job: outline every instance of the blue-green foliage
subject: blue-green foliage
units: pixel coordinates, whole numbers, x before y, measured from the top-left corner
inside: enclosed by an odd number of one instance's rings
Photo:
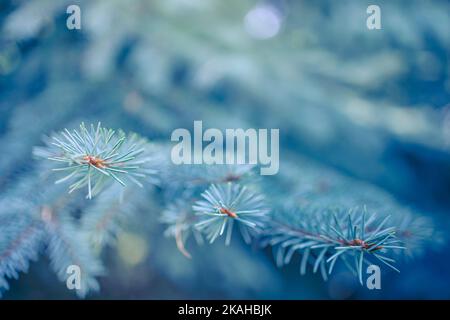
[[[449,73],[448,2],[439,0],[406,2],[381,0],[383,29],[369,32],[365,26],[365,1],[263,1],[264,5],[278,10],[282,25],[279,35],[267,40],[252,39],[243,25],[247,13],[262,2],[244,1],[203,1],[191,6],[181,1],[117,1],[79,0],[83,21],[81,30],[67,30],[65,23],[67,1],[5,1],[0,8],[0,230],[0,291],[10,297],[69,298],[73,296],[65,287],[67,266],[78,263],[83,269],[83,286],[76,293],[83,298],[105,284],[94,297],[124,298],[124,292],[143,298],[222,298],[326,298],[342,277],[341,271],[355,274],[352,280],[361,280],[361,266],[369,262],[384,266],[382,298],[448,297],[447,253],[439,249],[448,226],[449,173],[448,130]],[[251,166],[171,166],[169,136],[175,128],[191,128],[193,120],[203,120],[206,128],[280,128],[280,172],[274,177],[259,177]],[[236,208],[245,211],[269,209],[239,232],[240,221],[229,215],[219,215],[217,205],[227,199],[226,189],[246,190],[249,197]],[[131,168],[107,166],[97,160],[104,152],[120,163],[130,157]],[[139,260],[124,261],[142,242],[147,246]],[[129,242],[120,235],[129,232],[143,241]],[[229,235],[223,228],[233,222],[236,231]],[[97,127],[98,121],[116,131],[112,137],[110,129]],[[239,240],[249,240],[247,232],[251,232],[252,247]],[[32,276],[10,281],[28,271]],[[201,227],[211,213],[215,219]],[[363,288],[354,297],[367,295]],[[210,191],[210,201],[201,198]],[[325,283],[314,272],[329,280]]]
[[[90,199],[98,193],[112,179],[125,187],[124,178],[142,187],[138,179],[142,179],[157,171],[144,167],[152,159],[147,155],[142,155],[151,148],[145,146],[146,141],[134,134],[128,137],[120,130],[117,134],[114,130],[101,127],[100,121],[95,127],[92,123],[88,130],[83,122],[78,130],[70,131],[66,129],[58,135],[53,136],[47,143],[47,148],[36,148],[34,154],[63,164],[53,169],[53,171],[65,173],[63,177],[57,180],[57,184],[69,181],[74,181],[69,187],[69,193],[87,186],[88,192],[87,197]]]
[[[90,292],[99,290],[98,277],[105,273],[99,255],[104,245],[113,244],[125,216],[131,219],[140,197],[135,185],[142,189],[143,185],[133,178],[131,187],[122,182],[138,175],[146,183],[154,182],[158,167],[160,177],[174,177],[161,186],[161,193],[169,193],[164,197],[166,207],[159,220],[168,226],[166,235],[174,237],[178,248],[186,257],[192,258],[185,246],[189,234],[194,234],[199,244],[204,237],[212,244],[220,236],[225,237],[225,243],[230,245],[234,224],[239,229],[246,243],[251,243],[253,239],[263,247],[269,245],[274,248],[276,264],[280,267],[289,263],[296,252],[301,254],[300,273],[305,274],[309,264],[315,274],[319,269],[325,281],[338,261],[342,261],[363,285],[363,266],[377,261],[398,272],[393,256],[400,256],[406,248],[401,239],[406,231],[414,243],[420,247],[424,239],[421,235],[415,236],[416,229],[404,229],[409,225],[401,222],[401,218],[397,224],[385,213],[378,215],[364,208],[339,206],[333,209],[310,194],[306,196],[312,203],[305,205],[293,202],[288,209],[269,203],[259,190],[264,188],[263,179],[250,179],[254,174],[252,166],[227,165],[199,166],[179,166],[163,165],[167,158],[157,156],[156,152],[166,152],[167,148],[152,148],[148,142],[137,147],[135,140],[144,141],[134,134],[128,142],[125,133],[120,133],[120,137],[113,139],[114,130],[102,128],[99,123],[88,131],[83,123],[79,132],[65,130],[53,136],[53,143],[35,149],[35,154],[42,163],[64,162],[66,166],[62,169],[71,173],[53,183],[35,203],[35,207],[19,214],[15,213],[2,214],[0,284],[3,289],[8,289],[7,278],[18,277],[18,273],[27,271],[30,260],[36,259],[44,243],[53,269],[61,281],[65,282],[68,278],[67,267],[73,265],[79,266],[83,274],[81,287],[76,293],[83,298]],[[72,209],[81,198],[71,194],[87,184],[88,192],[86,207],[76,220]],[[44,166],[43,180],[53,179],[47,175],[56,169]],[[63,184],[75,176],[77,182],[67,189]],[[153,162],[154,168],[149,168],[148,163],[151,158],[160,159],[161,163]],[[119,183],[104,183],[104,178],[111,178]],[[116,173],[123,175],[123,180],[117,178]],[[84,160],[94,158],[95,162]],[[333,192],[328,189],[328,197]],[[176,195],[177,201],[171,201]]]
[[[366,208],[362,209],[356,208],[348,210],[330,209],[319,210],[307,208],[303,208],[292,213],[281,213],[282,220],[273,221],[271,228],[264,237],[264,243],[276,247],[276,261],[279,266],[289,263],[294,253],[299,252],[302,256],[300,267],[300,273],[305,275],[307,266],[311,263],[314,272],[320,271],[325,281],[331,273],[337,261],[341,260],[358,277],[361,284],[363,284],[362,280],[363,266],[373,264],[376,260],[399,272],[393,265],[396,261],[390,257],[395,254],[395,250],[405,250],[400,241],[396,236],[396,226],[389,221],[389,216],[379,217],[375,214],[368,214]],[[283,220],[289,223],[280,222]]]
[[[197,215],[201,216],[200,221],[196,223],[194,227],[206,233],[208,239],[212,244],[218,236],[222,236],[226,231],[226,244],[230,244],[234,223],[236,222],[246,242],[251,243],[251,233],[261,231],[265,226],[265,222],[269,210],[265,206],[263,195],[256,194],[245,187],[231,182],[219,185],[212,184],[208,189],[201,194],[203,199],[196,202],[192,208]]]
[[[14,211],[0,214],[0,223],[1,227],[0,246],[0,297],[3,290],[10,288],[6,278],[18,278],[20,272],[27,272],[29,267],[30,261],[36,260],[42,248],[43,239],[45,235],[42,224],[39,220],[32,217],[26,212],[16,207]]]

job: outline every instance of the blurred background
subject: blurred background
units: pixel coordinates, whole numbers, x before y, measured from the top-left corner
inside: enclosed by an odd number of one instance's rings
[[[350,200],[354,192],[363,189],[375,197],[387,195],[403,206],[432,219],[445,235],[449,226],[450,192],[450,2],[445,0],[345,0],[339,1],[157,0],[69,0],[0,0],[0,143],[3,153],[0,159],[0,198],[33,182],[31,146],[41,144],[41,135],[85,122],[101,122],[105,126],[137,132],[156,141],[168,142],[174,128],[192,128],[193,120],[203,120],[204,127],[225,128],[280,128],[280,174],[272,182],[281,192],[297,194],[313,179],[335,177],[346,182],[343,191]],[[104,253],[108,274],[100,279],[102,290],[90,298],[159,299],[197,298],[298,299],[409,299],[450,298],[449,246],[423,248],[423,254],[400,266],[401,274],[383,274],[382,290],[369,291],[345,272],[338,272],[327,282],[312,274],[301,277],[296,264],[280,269],[275,268],[270,252],[246,246],[238,238],[230,248],[219,242],[211,246],[191,246],[193,260],[188,260],[177,251],[174,241],[163,237],[164,227],[158,224],[158,204],[145,204],[145,211],[154,206],[146,218],[119,235],[116,248]],[[43,257],[31,265],[29,272],[12,281],[5,299],[75,299],[48,267],[48,261]],[[81,30],[68,30],[66,8],[73,3],[81,7]],[[371,3],[381,7],[381,30],[368,30],[366,9]]]

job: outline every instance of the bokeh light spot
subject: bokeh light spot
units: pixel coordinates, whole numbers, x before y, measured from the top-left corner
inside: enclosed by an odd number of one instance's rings
[[[148,251],[148,246],[145,240],[141,237],[135,234],[129,233],[121,233],[118,237],[117,247],[119,256],[123,262],[129,266],[134,266],[140,263],[144,260],[147,255]]]
[[[277,35],[281,29],[282,19],[281,15],[278,10],[274,7],[266,4],[267,5],[259,5],[249,11],[245,17],[244,22],[245,28],[248,34],[253,37],[257,39],[268,39],[273,37]]]

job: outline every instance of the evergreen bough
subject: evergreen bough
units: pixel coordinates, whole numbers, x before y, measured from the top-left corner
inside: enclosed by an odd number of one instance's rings
[[[35,260],[44,248],[51,261],[51,265],[61,281],[67,281],[67,266],[75,264],[81,268],[83,283],[77,294],[81,297],[100,288],[96,278],[106,272],[100,258],[101,248],[112,244],[125,219],[130,219],[139,206],[145,206],[147,185],[159,185],[159,195],[166,207],[159,220],[167,226],[166,235],[174,238],[179,249],[186,257],[192,258],[185,245],[192,234],[198,244],[203,243],[205,238],[211,243],[223,236],[227,245],[231,243],[233,229],[238,228],[245,242],[273,248],[276,264],[280,267],[291,262],[295,253],[300,255],[300,273],[305,274],[310,265],[313,272],[320,271],[325,281],[340,260],[362,282],[363,265],[378,262],[397,272],[396,259],[421,247],[434,231],[429,220],[400,212],[376,213],[377,208],[366,207],[364,202],[354,206],[342,205],[343,201],[336,201],[336,206],[329,205],[334,196],[332,191],[322,197],[310,191],[279,197],[290,199],[301,195],[311,201],[306,204],[266,197],[267,187],[263,178],[257,178],[252,165],[215,165],[176,166],[169,163],[166,146],[156,145],[137,135],[105,128],[101,124],[86,126],[83,122],[77,130],[64,130],[44,139],[45,146],[33,149],[43,173],[40,179],[44,182],[54,180],[54,185],[43,184],[42,190],[25,205],[19,201],[11,203],[0,212],[0,291],[9,289],[8,278],[17,278],[20,272],[27,272],[30,261]],[[88,201],[83,211],[76,216],[71,209],[82,201]],[[358,196],[349,193],[350,203],[357,202]]]

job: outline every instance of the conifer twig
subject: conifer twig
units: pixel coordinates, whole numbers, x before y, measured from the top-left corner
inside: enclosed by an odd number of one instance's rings
[[[157,171],[145,166],[150,160],[148,142],[134,134],[126,136],[124,132],[103,128],[99,122],[95,128],[91,123],[89,129],[82,122],[79,129],[70,131],[66,129],[58,134],[53,135],[51,140],[47,139],[47,147],[35,148],[34,154],[62,164],[63,166],[54,168],[52,171],[66,173],[63,177],[57,180],[56,184],[73,181],[69,188],[69,193],[87,186],[88,192],[86,197],[90,199],[97,194],[112,180],[113,180],[125,187],[127,180],[142,186],[141,180]]]

